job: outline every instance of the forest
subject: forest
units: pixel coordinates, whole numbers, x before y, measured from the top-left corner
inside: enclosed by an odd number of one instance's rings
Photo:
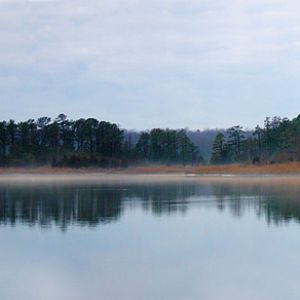
[[[31,119],[27,121],[17,123],[13,120],[0,122],[0,163],[1,167],[22,166],[37,166],[50,165],[54,167],[125,167],[131,164],[153,163],[162,164],[195,164],[203,161],[197,146],[192,143],[185,130],[176,130],[155,128],[149,131],[140,133],[137,141],[132,142],[130,133],[124,138],[124,131],[116,124],[104,121],[99,121],[93,118],[73,120],[69,120],[66,115],[62,114],[52,121],[49,117],[42,117],[35,120]]]
[[[268,117],[264,120],[264,124],[261,128],[258,124],[253,131],[245,133],[245,132],[241,126],[234,126],[228,129],[225,133],[221,132],[217,133],[212,146],[212,153],[210,162],[213,164],[222,164],[238,162],[246,162],[256,164],[280,163],[300,160],[300,114],[299,116],[291,120],[287,118],[283,118],[276,116],[272,118]]]
[[[242,126],[237,125],[227,129],[199,131],[193,131],[185,129],[167,129],[155,128],[150,130],[139,132],[121,129],[117,124],[92,118],[73,120],[69,120],[66,115],[61,114],[52,121],[50,117],[45,117],[19,122],[12,120],[0,122],[0,167],[31,166],[76,167],[126,167],[130,165],[159,164],[169,165],[174,164],[190,165],[203,164],[224,164],[237,163],[268,164],[300,160],[300,115],[293,119],[274,117],[267,117],[262,126],[257,125],[255,129],[245,131]]]

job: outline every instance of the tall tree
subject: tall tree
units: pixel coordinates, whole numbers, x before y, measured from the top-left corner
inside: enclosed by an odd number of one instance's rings
[[[218,133],[215,138],[212,149],[212,152],[211,163],[216,164],[218,164],[227,163],[229,159],[228,156],[228,145],[226,142],[225,137],[223,133]]]
[[[233,158],[233,160],[237,160],[237,161],[241,159],[241,156],[243,149],[245,138],[243,129],[241,126],[237,125],[238,126],[234,126],[228,129],[227,133],[228,135],[228,143],[230,151]]]

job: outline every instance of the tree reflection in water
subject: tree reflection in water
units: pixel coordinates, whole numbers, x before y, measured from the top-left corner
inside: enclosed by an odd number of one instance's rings
[[[255,211],[258,217],[265,217],[267,222],[277,224],[291,220],[300,221],[300,187],[293,185],[279,187],[274,185],[220,183],[216,184],[202,183],[186,183],[137,184],[109,185],[73,185],[69,184],[19,185],[0,185],[0,225],[13,225],[20,223],[27,224],[31,226],[36,225],[43,227],[50,227],[55,224],[64,230],[70,225],[91,226],[118,221],[125,210],[132,206],[140,206],[144,211],[149,211],[158,216],[176,213],[185,213],[189,207],[194,205],[215,207],[222,212],[229,209],[235,217],[240,217],[250,209]]]

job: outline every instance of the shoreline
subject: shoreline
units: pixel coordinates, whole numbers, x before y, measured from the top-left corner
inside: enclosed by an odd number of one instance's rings
[[[48,166],[40,167],[22,167],[0,168],[0,176],[11,175],[31,174],[34,175],[65,175],[74,174],[78,175],[91,174],[111,175],[113,174],[136,175],[157,175],[161,174],[166,175],[176,174],[176,175],[199,176],[264,176],[285,175],[300,176],[300,162],[291,162],[289,163],[283,163],[263,165],[238,164],[222,165],[210,165],[188,166],[174,165],[170,166],[154,165],[139,166],[124,168],[97,168],[99,167],[91,168],[53,168]]]
[[[11,173],[9,174],[0,174],[0,185],[29,184],[53,184],[57,185],[64,184],[118,184],[147,184],[174,183],[186,184],[190,183],[195,184],[199,183],[220,184],[228,184],[232,185],[239,184],[251,185],[255,184],[273,184],[279,187],[285,185],[291,185],[300,186],[300,174],[204,174],[164,173],[141,174],[101,173],[70,173],[50,174],[42,173],[44,174],[22,173]]]

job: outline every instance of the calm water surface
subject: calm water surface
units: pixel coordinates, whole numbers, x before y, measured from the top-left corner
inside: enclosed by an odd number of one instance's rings
[[[300,186],[293,185],[218,183],[184,182],[167,183],[111,184],[92,183],[0,184],[0,300],[37,300],[58,299],[67,300],[122,299],[138,300],[149,299],[260,300],[300,299]]]

